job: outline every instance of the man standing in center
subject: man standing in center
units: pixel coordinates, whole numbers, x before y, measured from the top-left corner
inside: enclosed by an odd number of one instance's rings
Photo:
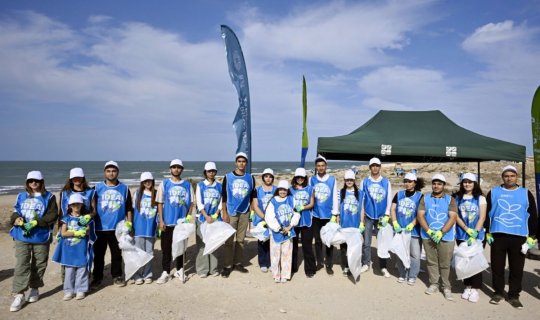
[[[228,278],[233,268],[242,273],[248,273],[248,271],[242,264],[245,237],[249,223],[250,202],[256,197],[255,184],[255,179],[251,174],[246,172],[248,157],[244,152],[238,152],[235,158],[235,170],[226,174],[223,181],[222,196],[222,215],[223,221],[228,223],[236,230],[236,234],[232,236],[225,242],[224,249],[224,266],[221,277]]]

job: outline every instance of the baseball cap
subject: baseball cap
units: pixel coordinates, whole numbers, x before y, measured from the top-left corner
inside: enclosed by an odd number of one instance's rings
[[[106,162],[104,166],[104,169],[108,169],[107,168],[112,166],[118,169],[119,171],[119,167],[117,163],[117,162],[111,160],[111,161]]]
[[[170,166],[168,167],[171,167],[175,165],[182,166],[180,167],[184,168],[182,161],[179,159],[174,159],[170,162]]]
[[[510,165],[506,165],[508,166],[505,166],[502,170],[501,174],[503,174],[507,171],[511,171],[517,174],[517,170],[514,166]]]
[[[154,180],[153,175],[149,172],[142,172],[140,177],[140,181],[142,182],[148,180]]]
[[[404,180],[417,181],[417,176],[413,173],[410,172],[408,173],[404,176]]]
[[[272,175],[270,176],[274,177],[274,172],[271,168],[267,168],[263,170],[262,176],[266,175],[267,174]]]
[[[371,158],[369,162],[369,166],[373,165],[374,164],[381,165],[381,162],[379,158],[375,157]]]
[[[215,163],[213,162],[206,162],[204,168],[205,172],[206,171],[214,170],[217,171],[217,168]]]
[[[297,168],[295,171],[294,176],[297,177],[295,176],[302,177],[306,177],[307,175],[305,168]]]
[[[445,177],[441,174],[436,174],[432,176],[432,182],[436,180],[438,180],[442,182],[446,183],[446,181]]]
[[[82,196],[78,193],[74,193],[70,195],[68,203],[70,205],[76,203],[84,203],[84,200]]]
[[[247,161],[248,159],[248,157],[246,153],[242,152],[238,152],[235,157],[235,160],[239,158],[240,157],[242,157],[246,159]]]
[[[289,189],[289,182],[286,180],[280,180],[278,184],[278,187],[276,188],[281,189],[281,188],[284,189]]]
[[[82,168],[72,168],[70,171],[70,179],[77,178],[75,177],[79,177],[81,178],[85,176]]]
[[[344,178],[345,180],[352,179],[354,180],[356,176],[355,177],[355,173],[351,170],[347,170],[344,175]]]
[[[31,171],[29,172],[28,172],[26,180],[32,179],[39,180],[43,180],[43,176],[41,172],[39,171]]]
[[[467,180],[475,182],[477,181],[477,178],[475,174],[471,173],[466,173],[463,175],[461,180]]]

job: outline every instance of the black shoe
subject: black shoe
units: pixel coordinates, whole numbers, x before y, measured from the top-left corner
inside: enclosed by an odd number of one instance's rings
[[[312,273],[306,273],[307,278],[313,278],[314,276],[314,274]]]
[[[326,269],[327,274],[329,275],[333,275],[334,273],[333,269],[332,268],[327,266]]]
[[[244,273],[244,274],[249,272],[245,267],[240,264],[238,264],[234,266],[234,269],[240,272],[240,273]]]
[[[230,269],[232,268],[223,268],[222,273],[221,271],[221,276],[224,278],[228,278],[232,270]]]
[[[503,298],[501,295],[495,294],[491,299],[489,302],[491,304],[498,305]]]
[[[119,286],[117,287],[122,287],[126,286],[126,283],[122,277],[116,277],[114,280],[114,285]]]
[[[96,289],[101,285],[102,281],[101,279],[93,279],[90,285],[91,289]]]
[[[324,266],[322,264],[318,264],[316,267],[316,271],[318,271],[322,269],[323,269]]]
[[[523,305],[522,304],[519,300],[519,298],[512,298],[508,300],[509,304],[513,307],[517,309],[523,309]]]

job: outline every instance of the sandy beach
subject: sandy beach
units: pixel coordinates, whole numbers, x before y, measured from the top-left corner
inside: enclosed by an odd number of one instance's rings
[[[109,252],[106,256],[105,286],[93,292],[84,300],[64,302],[60,274],[60,265],[50,262],[45,275],[45,287],[40,289],[41,296],[38,302],[25,305],[23,309],[15,313],[8,312],[12,301],[11,285],[15,261],[13,243],[8,233],[8,221],[16,196],[10,195],[0,197],[0,319],[68,319],[92,317],[98,319],[328,319],[410,319],[507,319],[518,316],[530,320],[540,313],[540,261],[526,259],[521,300],[525,308],[518,311],[505,302],[498,306],[490,305],[488,301],[492,291],[490,269],[484,270],[484,283],[479,302],[474,304],[460,298],[464,285],[453,276],[454,302],[446,301],[441,293],[431,296],[424,294],[427,284],[427,272],[421,273],[415,286],[397,283],[397,271],[394,266],[395,256],[389,264],[390,278],[384,278],[378,272],[377,259],[374,259],[374,267],[362,275],[360,281],[356,284],[350,279],[341,275],[338,250],[334,251],[334,276],[329,276],[323,270],[310,279],[304,275],[302,263],[298,272],[288,284],[274,284],[271,274],[259,272],[256,255],[257,245],[255,238],[247,238],[245,264],[250,273],[244,275],[234,271],[228,279],[218,277],[200,278],[194,274],[196,248],[194,237],[190,239],[186,259],[186,273],[191,276],[185,284],[175,279],[165,284],[128,285],[122,288],[114,287],[110,277]],[[406,171],[417,169],[419,176],[429,180],[434,172],[443,173],[448,181],[446,191],[450,193],[457,186],[459,172],[476,172],[476,163],[421,164],[404,163],[399,165]],[[486,194],[491,187],[500,183],[500,170],[507,162],[481,163],[482,188]],[[401,189],[401,178],[394,174],[395,164],[384,164],[382,174],[391,178],[393,192]],[[154,278],[161,272],[160,263],[161,259],[160,242],[156,241],[153,264]],[[527,164],[526,186],[534,192],[533,165],[531,160]],[[364,178],[368,172],[367,166],[360,166],[356,178]],[[343,171],[331,172],[338,177],[338,187],[343,185]],[[489,245],[484,252],[489,262]],[[291,176],[276,176],[276,181]],[[522,164],[515,164],[520,172]],[[431,187],[428,182],[425,192]],[[52,244],[50,254],[55,250]],[[373,258],[377,254],[373,248]],[[218,260],[222,256],[218,250]],[[422,269],[427,269],[422,261]]]

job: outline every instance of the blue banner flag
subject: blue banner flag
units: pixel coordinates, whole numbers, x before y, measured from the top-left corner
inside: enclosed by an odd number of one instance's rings
[[[305,77],[303,77],[303,92],[302,96],[303,114],[303,126],[302,141],[301,158],[300,167],[303,168],[305,167],[305,161],[308,149],[308,141],[307,126],[306,122],[307,118],[307,91]]]
[[[231,80],[237,91],[238,95],[239,106],[233,122],[233,127],[236,133],[238,143],[236,152],[243,152],[247,154],[248,158],[247,172],[251,174],[251,127],[250,104],[249,89],[247,71],[243,54],[240,44],[234,32],[227,25],[221,25],[222,38],[225,42],[227,60],[229,73]]]

